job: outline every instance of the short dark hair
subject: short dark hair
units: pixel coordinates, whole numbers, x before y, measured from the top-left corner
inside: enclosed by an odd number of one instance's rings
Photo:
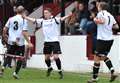
[[[51,13],[52,13],[52,9],[50,8],[46,8],[43,10],[46,10],[50,12]]]
[[[108,10],[108,4],[105,2],[100,2],[99,4],[102,10]]]

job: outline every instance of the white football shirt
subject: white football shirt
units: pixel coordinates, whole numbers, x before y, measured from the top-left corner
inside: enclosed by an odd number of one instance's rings
[[[21,15],[17,15],[15,16],[14,16],[10,18],[9,19],[6,24],[5,27],[9,28],[8,29],[8,33],[9,35],[8,40],[8,44],[12,45],[12,42],[16,42],[14,41],[19,40],[18,42],[19,46],[25,45],[24,44],[24,38],[22,32],[24,30],[28,30],[27,25],[27,20],[23,19]]]
[[[43,25],[41,25],[45,39],[43,40],[46,42],[50,42],[59,41],[59,37],[60,33],[59,32],[60,22],[60,18],[58,17],[56,17],[54,18],[53,18],[46,20],[42,18],[40,19],[36,19],[36,22],[39,24],[43,23],[41,24]],[[56,23],[56,22],[57,21],[59,24]],[[55,18],[57,20],[55,21]]]
[[[104,40],[113,40],[113,34],[112,30],[113,24],[116,24],[116,22],[114,18],[110,13],[105,10],[100,11],[97,15],[97,18],[100,19],[104,19],[105,21],[105,23],[103,24],[97,24],[97,39]]]

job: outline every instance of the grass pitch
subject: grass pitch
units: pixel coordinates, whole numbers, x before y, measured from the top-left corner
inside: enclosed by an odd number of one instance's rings
[[[62,79],[59,79],[59,75],[58,73],[53,71],[54,72],[52,72],[50,77],[46,77],[46,72],[45,70],[35,69],[23,69],[21,70],[19,76],[21,77],[19,78],[21,79],[17,80],[12,77],[13,69],[6,69],[3,77],[1,78],[0,79],[0,83],[87,83],[87,80],[90,79],[91,75],[90,73],[84,74],[76,73],[72,73],[64,72],[64,79],[60,80]],[[103,75],[101,76],[100,74],[100,79],[98,83],[109,83],[109,79],[107,75]],[[117,80],[112,83],[120,83],[120,79],[118,78]]]

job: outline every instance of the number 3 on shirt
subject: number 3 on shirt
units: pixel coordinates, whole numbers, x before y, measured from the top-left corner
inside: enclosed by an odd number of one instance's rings
[[[13,26],[14,30],[18,30],[18,21],[14,21],[14,28]]]

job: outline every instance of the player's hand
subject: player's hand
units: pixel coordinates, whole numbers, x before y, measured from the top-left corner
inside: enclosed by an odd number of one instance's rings
[[[94,18],[94,22],[97,24],[104,24],[105,23],[105,19],[104,18],[100,18],[98,19],[99,18]]]
[[[74,14],[71,12],[67,15],[72,16]]]
[[[96,18],[93,19],[96,24],[99,24],[100,23],[100,19]]]
[[[26,15],[24,14],[22,14],[22,18],[25,19],[26,17]]]
[[[97,20],[97,18],[92,19],[94,20],[95,23]]]

